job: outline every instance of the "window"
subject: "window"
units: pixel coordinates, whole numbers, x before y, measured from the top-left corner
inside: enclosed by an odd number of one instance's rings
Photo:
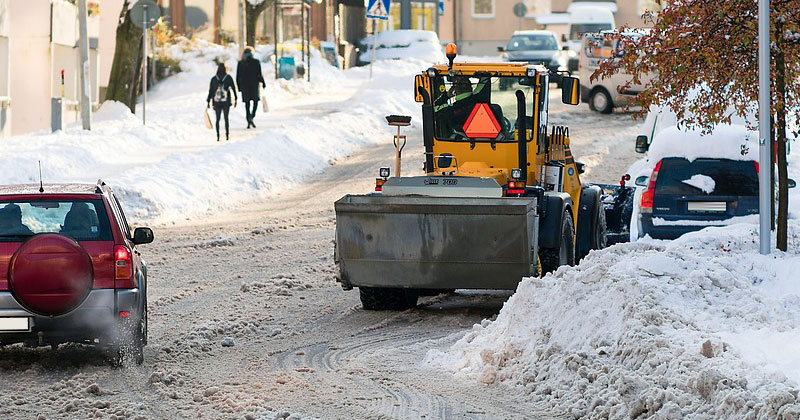
[[[46,201],[33,200],[29,201],[0,202],[0,242],[20,242],[35,234],[46,233],[59,233],[80,241],[108,241],[112,240],[111,230],[102,200]]]
[[[507,51],[554,51],[558,49],[555,37],[551,35],[516,35],[512,36],[507,47]]]
[[[495,0],[472,0],[472,17],[477,18],[493,18],[495,14]]]
[[[738,161],[723,159],[697,159],[691,162],[682,158],[664,158],[662,163],[656,185],[656,194],[663,195],[701,195],[724,196],[758,196],[758,176],[754,161]],[[710,184],[710,191],[704,191],[692,178],[698,176],[713,180]]]
[[[526,93],[526,97],[531,98],[533,80],[528,78],[512,77],[469,77],[465,76],[443,77],[432,78],[432,86],[434,93],[434,134],[437,139],[447,141],[516,142],[517,111],[516,88]],[[489,128],[486,135],[469,134],[473,123]],[[533,128],[533,118],[528,115],[527,126],[529,130]],[[487,106],[491,115],[486,113]]]

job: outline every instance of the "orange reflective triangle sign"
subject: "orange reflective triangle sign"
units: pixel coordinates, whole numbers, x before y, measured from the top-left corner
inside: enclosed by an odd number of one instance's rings
[[[470,138],[482,138],[495,139],[501,131],[500,125],[491,110],[488,103],[477,103],[466,121],[463,127],[466,136]]]

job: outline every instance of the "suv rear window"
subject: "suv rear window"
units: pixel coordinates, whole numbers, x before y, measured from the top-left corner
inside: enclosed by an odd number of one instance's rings
[[[0,242],[14,242],[23,241],[36,234],[47,233],[54,233],[63,234],[79,241],[109,241],[113,239],[103,200],[66,200],[50,201],[46,200],[14,201],[0,200]]]
[[[737,161],[725,159],[697,159],[691,162],[682,158],[664,158],[662,162],[656,183],[655,194],[682,195],[740,196],[758,196],[758,177],[754,161]],[[714,183],[708,182],[708,178],[712,179]]]

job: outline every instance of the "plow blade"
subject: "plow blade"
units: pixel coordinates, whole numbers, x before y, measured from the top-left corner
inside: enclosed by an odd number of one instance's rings
[[[339,269],[339,280],[345,289],[362,286],[375,287],[437,289],[471,288],[476,289],[515,289],[523,276],[530,276],[535,271],[538,217],[535,198],[463,198],[412,196],[348,195],[335,202],[336,222],[336,244],[335,259]]]

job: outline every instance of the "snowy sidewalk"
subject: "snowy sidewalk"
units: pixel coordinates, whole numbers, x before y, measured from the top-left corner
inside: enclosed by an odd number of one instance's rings
[[[85,133],[76,124],[59,133],[36,133],[3,140],[0,152],[0,176],[5,184],[38,182],[37,161],[42,160],[44,182],[94,182],[101,177],[116,190],[132,219],[153,223],[176,222],[235,207],[243,202],[262,199],[299,183],[364,145],[390,140],[391,131],[385,126],[384,115],[401,113],[416,116],[419,111],[410,94],[414,74],[429,64],[412,61],[376,64],[374,80],[368,81],[367,69],[337,70],[316,56],[312,82],[267,79],[268,113],[264,113],[260,102],[255,122],[259,128],[247,130],[243,103],[230,110],[231,140],[216,142],[215,132],[206,128],[201,120],[209,82],[216,65],[205,55],[182,64],[184,71],[160,83],[148,96],[147,125],[142,127],[140,113],[133,115],[121,104],[108,102],[94,115],[93,130]],[[230,53],[226,61],[229,68],[236,68]]]

